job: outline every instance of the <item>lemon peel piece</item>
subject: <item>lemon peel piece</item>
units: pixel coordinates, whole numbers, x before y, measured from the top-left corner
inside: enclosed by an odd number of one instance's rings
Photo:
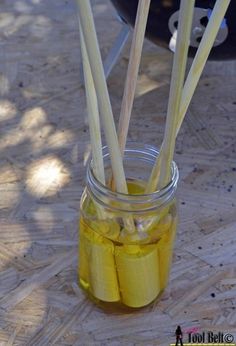
[[[89,291],[98,299],[108,302],[120,301],[120,295],[114,257],[114,246],[112,242],[96,233],[86,224],[82,220],[80,231],[80,251],[82,250],[80,257],[80,278],[89,284]]]
[[[159,264],[157,247],[154,245],[136,246],[138,245],[130,245],[126,246],[115,247],[115,258],[119,282],[120,283],[121,301],[127,306],[136,308],[145,306],[152,302],[158,295],[160,291],[159,272]]]

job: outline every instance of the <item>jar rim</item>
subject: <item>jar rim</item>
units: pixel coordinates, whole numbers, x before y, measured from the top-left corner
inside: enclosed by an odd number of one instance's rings
[[[167,198],[172,192],[176,190],[179,176],[179,172],[176,163],[172,160],[171,169],[172,173],[171,176],[171,180],[164,188],[155,191],[151,193],[137,194],[129,194],[113,191],[109,187],[102,184],[96,177],[93,171],[92,162],[93,164],[92,158],[90,158],[89,163],[87,167],[87,177],[88,187],[93,196],[99,195],[101,197],[107,197],[111,199],[111,200],[115,200],[121,203],[134,204],[138,205],[140,204],[147,203],[149,204]],[[159,150],[156,148],[154,146],[135,142],[128,142],[127,147],[124,152],[124,157],[126,157],[128,153],[137,153],[146,155],[147,160],[149,157],[149,161],[154,163],[159,154]],[[102,148],[103,152],[103,156],[104,160],[109,158],[109,153],[108,148],[109,147],[105,146]]]

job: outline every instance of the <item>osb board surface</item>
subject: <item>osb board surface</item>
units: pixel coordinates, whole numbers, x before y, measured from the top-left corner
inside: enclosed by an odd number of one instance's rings
[[[174,340],[174,333],[177,323],[186,331],[193,327],[208,330],[236,333],[236,275],[235,271],[236,251],[235,230],[236,226],[235,197],[236,155],[235,151],[236,113],[236,65],[234,61],[208,63],[178,139],[176,150],[176,160],[180,169],[180,182],[178,191],[180,202],[180,221],[170,285],[159,301],[138,313],[118,315],[104,313],[88,301],[77,285],[76,277],[78,235],[77,230],[79,202],[84,183],[84,153],[88,150],[89,140],[83,87],[81,89],[79,38],[74,2],[58,0],[2,0],[0,8],[1,44],[0,54],[1,92],[0,111],[1,132],[0,141],[0,240],[0,345],[167,345]],[[133,139],[156,145],[161,143],[166,111],[172,56],[170,52],[156,47],[146,41],[129,137]],[[105,56],[120,27],[115,17],[115,12],[107,0],[93,1],[97,27],[103,56]],[[116,119],[119,114],[123,83],[127,66],[129,44],[109,79],[109,88]]]

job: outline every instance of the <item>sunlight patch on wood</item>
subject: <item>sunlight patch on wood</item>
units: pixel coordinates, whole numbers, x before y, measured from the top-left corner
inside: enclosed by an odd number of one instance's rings
[[[50,135],[50,136],[48,139],[48,146],[52,148],[59,148],[63,146],[67,146],[68,144],[68,143],[72,142],[75,136],[74,135],[71,131],[67,130],[63,130],[63,133],[62,131],[58,131],[55,133]]]
[[[47,195],[47,196],[56,194],[61,188],[63,186],[68,183],[70,176],[69,172],[62,162],[57,157],[51,156],[36,161],[29,166],[27,173],[26,185],[27,189],[31,194],[35,196],[40,197]]]
[[[47,116],[45,111],[40,107],[35,107],[35,108],[28,110],[24,113],[21,123],[21,127],[24,129],[30,129],[39,127],[45,124],[47,119]]]
[[[166,85],[166,82],[164,81],[160,82],[153,80],[146,75],[147,74],[143,74],[139,76],[139,78],[135,94],[135,97],[139,97],[148,93],[149,92],[159,88],[164,85]]]
[[[9,120],[15,117],[15,116],[17,112],[15,105],[11,102],[7,100],[0,100],[0,122],[3,121]]]

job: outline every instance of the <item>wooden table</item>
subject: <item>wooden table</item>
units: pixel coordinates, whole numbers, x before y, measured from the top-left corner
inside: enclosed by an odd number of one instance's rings
[[[176,151],[176,158],[180,171],[179,195],[180,203],[180,222],[170,283],[168,289],[156,303],[137,313],[120,315],[104,313],[89,301],[77,285],[77,256],[79,201],[84,185],[84,158],[89,149],[89,140],[84,91],[81,87],[79,37],[74,1],[57,0],[45,1],[40,0],[15,2],[3,0],[1,4],[0,94],[0,120],[1,124],[0,149],[0,197],[0,345],[168,345],[176,340],[174,334],[177,324],[181,325],[186,342],[188,330],[236,333],[236,275],[235,271],[236,253],[236,187],[235,183],[236,173],[236,118],[236,65],[234,61],[208,63],[179,136]],[[172,57],[171,53],[146,42],[145,46],[133,113],[129,138],[158,146],[161,142],[165,120]],[[105,57],[120,27],[115,17],[115,12],[107,0],[93,1],[97,28],[103,56]],[[108,81],[113,107],[117,119],[121,102],[123,84],[128,61],[129,43]]]

